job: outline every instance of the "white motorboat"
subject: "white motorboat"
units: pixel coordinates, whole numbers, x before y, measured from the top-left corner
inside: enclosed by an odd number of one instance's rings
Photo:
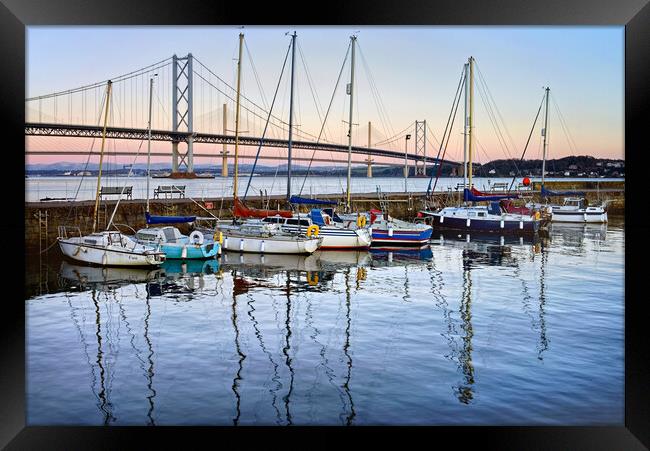
[[[551,222],[558,222],[583,223],[604,223],[608,221],[607,216],[607,211],[603,205],[595,206],[585,206],[585,198],[567,197],[561,206],[551,206]]]

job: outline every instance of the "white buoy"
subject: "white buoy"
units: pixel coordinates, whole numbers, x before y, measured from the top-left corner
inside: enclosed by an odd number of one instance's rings
[[[519,228],[522,229],[523,229],[523,221],[520,221],[519,224]]]
[[[187,247],[188,246],[184,245],[181,252],[181,257],[182,259],[186,259],[187,257]]]
[[[466,226],[469,227],[471,223],[471,220],[468,218],[466,222]]]
[[[391,237],[393,236],[393,228],[394,227],[390,226],[388,228],[388,236]]]
[[[263,253],[265,252],[265,242],[263,239],[261,242],[260,248],[260,252]]]
[[[504,222],[503,218],[500,222],[500,228],[503,229],[504,227]]]
[[[240,239],[239,250],[242,251],[244,250],[244,240],[242,239]]]
[[[444,221],[444,216],[440,216],[440,223],[441,225]]]

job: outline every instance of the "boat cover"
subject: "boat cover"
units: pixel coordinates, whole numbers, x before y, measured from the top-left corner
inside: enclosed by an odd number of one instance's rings
[[[233,216],[237,217],[252,218],[264,218],[270,216],[274,216],[278,215],[285,218],[289,218],[293,217],[293,212],[286,210],[266,210],[262,209],[250,208],[246,207],[239,199],[240,198],[235,198],[234,201]]]
[[[547,190],[542,184],[541,191],[541,196],[545,197],[558,196],[569,196],[573,195],[580,196],[584,196],[584,192],[566,191],[555,191]]]
[[[322,210],[318,209],[312,209],[310,213],[310,216],[313,223],[319,226],[322,226],[326,225],[325,221],[322,215]]]
[[[481,192],[472,187],[471,189],[464,188],[464,201],[494,201],[498,200],[515,198],[519,198],[519,194],[510,194],[494,195]]]
[[[337,201],[330,200],[314,199],[308,198],[304,198],[297,196],[290,196],[289,202],[293,204],[300,204],[323,205],[336,205]]]
[[[196,216],[158,216],[150,215],[147,211],[145,214],[147,224],[161,224],[184,223],[193,222],[196,220]]]

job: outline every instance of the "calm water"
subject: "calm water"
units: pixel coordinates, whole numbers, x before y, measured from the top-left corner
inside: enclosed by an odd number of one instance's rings
[[[148,425],[424,424],[447,425],[565,425],[623,424],[624,413],[624,225],[614,219],[608,226],[553,225],[548,237],[533,241],[447,237],[433,241],[429,247],[417,252],[323,253],[307,257],[287,257],[227,254],[221,260],[185,265],[169,263],[156,271],[89,268],[60,261],[56,248],[46,259],[31,258],[26,291],[27,424]]]
[[[94,199],[97,185],[97,177],[69,177],[33,177],[25,180],[25,200],[31,203],[43,198],[76,198],[80,200]],[[231,197],[233,192],[233,179],[217,177],[213,179],[192,179],[186,180],[150,179],[150,195],[153,196],[154,189],[160,185],[186,185],[186,196],[197,199],[210,198]],[[389,177],[377,178],[356,177],[351,179],[351,191],[355,193],[375,192],[379,185],[384,192],[405,192],[404,178]],[[308,177],[304,185],[302,195],[333,194],[346,192],[346,177]],[[259,195],[261,190],[270,195],[286,193],[286,177],[265,177],[257,176],[252,179],[249,195]],[[146,177],[107,177],[102,179],[102,186],[133,186],[132,197],[138,199],[146,199]],[[412,178],[407,179],[407,188],[409,192],[426,192],[430,178]],[[473,179],[477,189],[489,189],[489,183],[500,182],[511,182],[513,178],[487,178],[477,177]],[[462,183],[462,177],[447,177],[439,180],[435,190],[445,190],[449,188],[455,188],[458,183]],[[292,177],[293,194],[299,194],[304,181],[304,177]],[[548,182],[554,180],[582,182],[587,181],[624,181],[624,179],[557,179],[547,178]],[[238,182],[240,196],[245,192],[249,176],[242,176]],[[520,182],[522,178],[518,178],[515,183]],[[109,196],[114,200],[118,196]]]

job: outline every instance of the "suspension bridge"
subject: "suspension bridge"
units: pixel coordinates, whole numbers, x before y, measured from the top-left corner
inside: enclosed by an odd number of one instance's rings
[[[174,56],[131,72],[110,78],[113,88],[106,137],[120,143],[113,148],[112,155],[134,156],[145,153],[127,142],[148,140],[149,102],[153,102],[151,121],[152,156],[171,158],[172,173],[177,176],[194,176],[194,158],[222,159],[222,176],[228,176],[228,160],[235,156],[227,149],[235,144],[234,121],[236,89],[190,53],[184,56]],[[106,80],[70,89],[26,98],[25,136],[29,137],[25,155],[90,155],[99,151],[93,148],[96,138],[102,137],[101,113],[105,95]],[[416,175],[430,175],[430,169],[442,163],[457,166],[456,162],[439,159],[427,155],[427,148],[432,149],[435,138],[424,121],[415,121],[399,132],[387,134],[387,116],[385,108],[380,116],[385,132],[380,131],[369,122],[367,126],[356,127],[356,144],[351,147],[352,163],[368,165],[368,176],[372,176],[372,164],[411,167]],[[241,95],[239,145],[243,147],[239,159],[254,159],[257,147],[263,149],[258,158],[279,161],[286,159],[277,149],[288,148],[289,123],[270,108],[251,59],[252,72],[261,95],[261,101],[253,101],[247,96]],[[312,155],[296,152],[291,160],[327,163],[347,163],[347,133],[338,137],[324,121],[320,134],[311,133],[293,124],[292,149],[312,151]],[[318,117],[322,121],[325,114],[314,93],[311,78],[307,75]],[[77,139],[74,147],[69,141],[61,142],[61,138],[95,138],[87,148]],[[149,100],[148,84],[153,76],[155,80],[155,91]],[[413,134],[413,148],[409,152],[408,141]]]

